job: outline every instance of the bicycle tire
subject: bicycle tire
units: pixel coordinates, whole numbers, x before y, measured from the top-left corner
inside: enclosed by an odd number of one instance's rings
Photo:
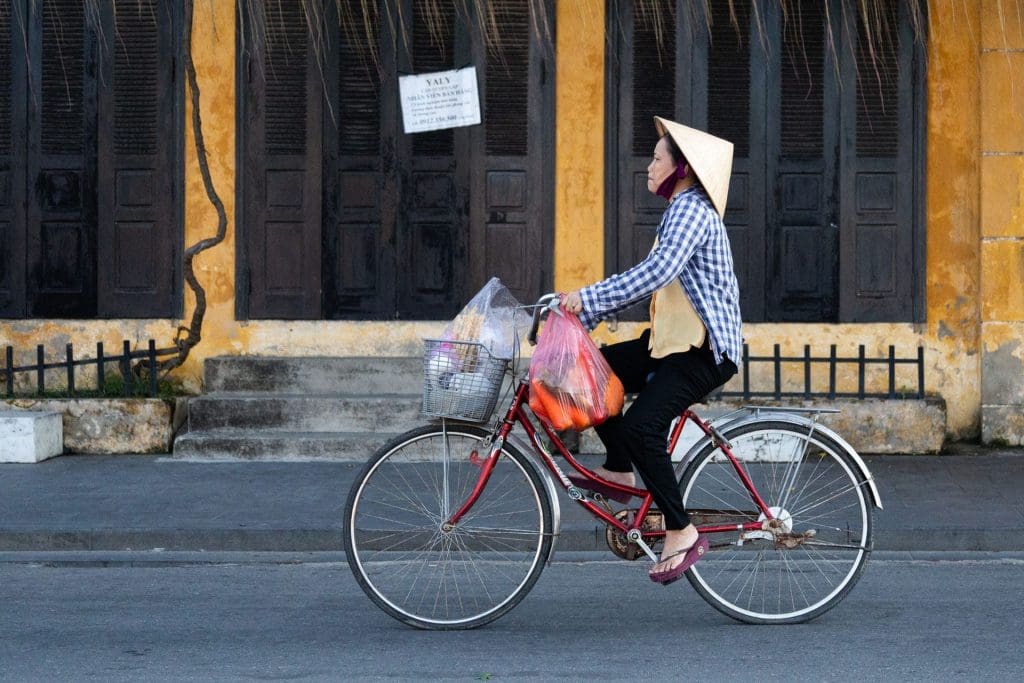
[[[344,541],[348,563],[360,587],[375,604],[395,619],[414,627],[433,630],[472,629],[496,620],[517,605],[532,589],[547,562],[552,546],[552,505],[545,486],[534,466],[515,446],[505,443],[489,480],[477,501],[454,529],[445,532],[441,523],[463,503],[478,479],[480,465],[489,452],[491,432],[474,424],[428,425],[405,433],[383,446],[373,455],[352,485],[345,508]]]
[[[708,534],[713,550],[687,572],[688,581],[709,604],[738,621],[756,624],[781,624],[804,623],[820,616],[840,603],[859,580],[871,554],[873,507],[863,473],[848,453],[826,434],[815,432],[808,439],[808,430],[792,424],[768,419],[739,426],[723,434],[774,516],[782,522],[784,535],[765,538],[762,534],[736,531]],[[685,506],[697,524],[733,524],[762,518],[731,464],[718,447],[709,442],[685,468],[680,484]]]

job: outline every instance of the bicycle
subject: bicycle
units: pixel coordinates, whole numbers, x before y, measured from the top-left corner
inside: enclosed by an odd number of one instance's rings
[[[580,464],[546,422],[538,432],[526,410],[529,388],[526,376],[512,361],[513,395],[502,418],[489,428],[470,423],[489,419],[511,359],[494,358],[482,344],[426,339],[424,412],[442,419],[399,436],[375,452],[353,484],[345,508],[344,542],[348,562],[361,588],[378,607],[398,620],[417,628],[447,630],[477,628],[506,614],[530,592],[550,558],[561,526],[557,487],[607,525],[606,541],[613,553],[625,559],[658,559],[656,548],[664,536],[661,517],[648,491],[604,480]],[[700,533],[711,537],[710,551],[685,574],[701,597],[722,613],[742,622],[761,624],[803,623],[824,614],[846,596],[863,572],[872,549],[872,509],[881,507],[878,491],[863,460],[840,436],[817,422],[818,413],[834,411],[748,406],[708,423],[687,409],[670,430],[668,450],[673,453],[687,421],[704,433],[676,466],[684,503]],[[638,505],[617,509],[606,495],[572,484],[540,437],[542,432],[565,462],[599,490],[640,501]],[[463,357],[459,373],[439,373],[432,352],[442,343]],[[529,341],[534,344],[542,314],[557,307],[557,295],[544,295],[534,306]],[[527,440],[511,430],[519,424]]]

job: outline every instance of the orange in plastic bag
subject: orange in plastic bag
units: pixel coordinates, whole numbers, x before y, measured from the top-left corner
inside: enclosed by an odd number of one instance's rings
[[[573,425],[573,420],[564,401],[561,401],[539,381],[530,381],[530,406],[534,413],[558,430],[564,430]]]
[[[571,427],[578,432],[599,424],[622,411],[623,386],[576,316],[561,310],[561,315],[555,313],[549,316],[530,364],[530,407],[536,415],[556,429],[561,430]]]

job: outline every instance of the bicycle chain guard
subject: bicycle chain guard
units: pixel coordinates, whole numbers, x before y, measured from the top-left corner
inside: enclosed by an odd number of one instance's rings
[[[645,556],[644,551],[636,544],[629,541],[624,534],[614,527],[608,526],[606,530],[606,541],[611,551],[620,558],[633,561]],[[663,514],[659,511],[653,510],[648,512],[640,528],[642,532],[657,531],[663,529]],[[622,509],[614,515],[618,520],[627,526],[632,526],[637,509]],[[649,545],[653,548],[654,544],[660,541],[660,537],[649,541]]]

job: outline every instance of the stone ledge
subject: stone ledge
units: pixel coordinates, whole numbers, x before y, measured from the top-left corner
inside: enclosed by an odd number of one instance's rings
[[[694,411],[703,418],[709,420],[747,405],[780,405],[803,408],[839,409],[839,413],[822,415],[820,421],[844,438],[858,453],[901,454],[935,454],[942,449],[946,428],[946,408],[944,398],[930,396],[923,399],[816,399],[808,401],[775,401],[730,399],[694,405]],[[682,458],[689,448],[702,434],[696,427],[687,426],[673,456],[674,461]],[[580,449],[582,453],[604,453],[604,448],[593,429],[582,433]]]
[[[68,453],[97,454],[165,453],[170,451],[173,428],[174,403],[157,398],[93,399],[48,399],[21,398],[4,400],[1,404],[35,411],[47,411],[61,414],[63,426],[63,452]]]

